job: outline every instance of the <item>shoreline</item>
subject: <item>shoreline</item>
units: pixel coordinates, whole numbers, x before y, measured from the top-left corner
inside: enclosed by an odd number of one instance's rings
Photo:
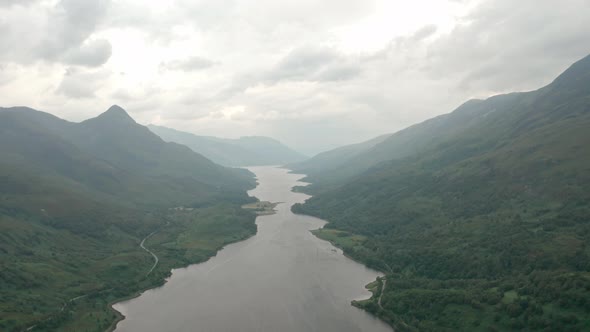
[[[116,330],[118,323],[124,320],[127,317],[113,307],[116,304],[134,299],[142,295],[146,291],[162,287],[167,283],[169,279],[172,275],[173,270],[178,269],[182,269],[187,268],[193,265],[201,264],[206,262],[210,259],[215,256],[228,245],[229,245],[241,242],[251,238],[252,237],[257,235],[258,231],[256,229],[256,232],[246,237],[238,239],[232,242],[226,243],[213,254],[204,260],[199,262],[189,263],[189,264],[171,268],[165,276],[165,278],[157,283],[146,287],[137,291],[132,294],[114,300],[108,303],[108,310],[114,313],[116,317],[114,321],[107,328],[104,332],[112,332]],[[255,222],[256,224],[259,215],[256,215]],[[152,232],[148,237],[154,234]],[[149,274],[153,269],[148,272],[148,276]],[[155,254],[149,252],[153,255]]]
[[[127,317],[124,315],[113,307],[115,304],[131,300],[136,298],[142,295],[146,291],[162,287],[167,283],[169,279],[172,275],[173,270],[178,269],[182,269],[187,268],[193,265],[201,264],[206,262],[217,255],[217,253],[226,248],[226,246],[244,241],[258,234],[257,232],[247,237],[242,238],[232,242],[226,244],[206,259],[202,261],[176,267],[170,269],[166,275],[166,277],[157,284],[146,287],[131,294],[127,296],[111,301],[108,305],[108,309],[116,315],[116,318],[111,324],[104,332],[114,332],[119,322],[123,321]]]
[[[150,286],[140,290],[130,295],[112,301],[107,305],[109,310],[116,315],[116,319],[111,324],[104,332],[111,332],[115,330],[119,322],[125,319],[127,317],[113,307],[115,304],[131,300],[136,298],[142,295],[146,291],[157,288],[161,287],[167,283],[167,279],[171,276],[173,268],[164,280],[158,285]],[[191,264],[186,267],[191,265]]]
[[[367,268],[374,270],[378,272],[383,275],[377,277],[374,281],[369,282],[368,284],[364,285],[364,288],[371,292],[371,296],[369,298],[360,300],[351,300],[350,305],[357,308],[386,323],[391,327],[393,332],[395,332],[395,327],[391,321],[384,316],[380,314],[371,312],[366,309],[360,304],[364,302],[374,301],[377,303],[381,310],[384,310],[381,304],[381,298],[383,294],[385,287],[385,283],[387,275],[385,271],[368,266],[363,262],[354,258],[349,255],[345,253],[343,248],[339,246],[334,242],[328,239],[325,239],[315,234],[314,231],[322,230],[325,225],[315,230],[310,230],[310,232],[317,238],[321,240],[329,242],[333,246],[341,250],[342,251],[342,255],[357,263],[361,264]],[[379,296],[375,299],[375,292],[370,289],[369,286],[377,281],[380,285],[379,292]],[[305,214],[301,214],[301,215],[309,216]],[[309,217],[315,217],[314,215]]]
[[[392,329],[395,332],[395,327],[391,321],[382,315],[370,312],[363,307],[359,305],[359,302],[368,301],[378,301],[379,307],[383,310],[380,303],[384,288],[384,284],[383,282],[386,278],[387,272],[366,265],[365,262],[358,260],[345,253],[344,248],[340,246],[332,240],[323,238],[317,235],[316,232],[323,230],[326,225],[330,222],[324,219],[325,223],[321,228],[309,231],[312,235],[321,240],[329,242],[333,246],[341,250],[342,251],[342,255],[355,262],[361,264],[365,267],[376,271],[382,275],[378,277],[374,280],[363,286],[372,293],[369,298],[361,300],[351,300],[350,305],[355,307],[388,324]],[[304,188],[312,184],[311,183],[298,180],[302,185],[295,186],[291,188],[291,192],[307,195],[310,199],[313,195],[306,192],[293,190],[296,188]],[[379,298],[375,300],[375,293],[371,291],[368,286],[375,282],[379,282],[380,283]],[[316,218],[318,217],[306,214],[296,213],[291,210],[292,213]],[[307,176],[306,174],[300,173],[293,173],[292,169],[290,173]]]
[[[142,295],[145,291],[164,286],[168,281],[174,269],[188,268],[190,266],[207,262],[210,258],[216,256],[218,252],[219,252],[225,248],[225,246],[221,248],[213,255],[202,262],[194,263],[171,269],[168,275],[161,284],[152,287],[148,287],[128,296],[112,301],[108,304],[108,308],[116,315],[116,319],[111,324],[104,332],[112,332],[116,330],[118,323],[124,320],[126,316],[114,308],[116,304],[134,299]],[[371,293],[366,299],[358,300],[351,300],[349,305],[361,310],[382,321],[390,327],[395,332],[395,328],[390,322],[380,315],[375,314],[368,311],[361,307],[353,304],[358,301],[369,301],[374,299],[374,293],[366,287],[368,285],[385,278],[385,272],[380,269],[367,266],[364,262],[357,260],[344,252],[343,248],[337,245],[332,241],[320,237],[312,232],[316,230],[309,230],[315,237],[323,241],[329,242],[333,247],[341,250],[342,255],[348,259],[376,272],[379,274],[376,279],[368,283],[364,288]],[[227,244],[238,243],[254,236],[259,232],[256,232],[250,236]],[[258,203],[267,204],[272,204],[272,209],[282,202],[273,203],[264,201]],[[303,184],[303,186],[309,185],[309,183],[297,181],[297,185]],[[329,222],[324,220],[325,224],[317,230],[322,229]],[[257,217],[267,215],[257,213]],[[251,210],[252,212],[261,212],[259,211],[252,211],[253,209],[244,208],[247,210]],[[382,294],[383,289],[379,289],[379,294]],[[311,197],[312,195],[305,193],[301,193]],[[292,192],[295,186],[291,188]],[[272,214],[277,213],[274,210]]]

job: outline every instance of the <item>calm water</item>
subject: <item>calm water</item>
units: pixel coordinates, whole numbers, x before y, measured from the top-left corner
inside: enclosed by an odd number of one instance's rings
[[[250,169],[256,174],[260,185],[249,193],[263,201],[284,202],[277,207],[277,214],[257,217],[258,233],[248,240],[229,245],[205,263],[174,270],[167,283],[162,287],[144,292],[140,297],[114,305],[126,318],[117,325],[116,332],[141,331],[204,331],[208,332],[247,331],[280,332],[298,331],[392,331],[387,325],[366,313],[350,305],[350,300],[370,297],[369,292],[364,289],[364,285],[374,280],[379,274],[343,256],[341,251],[330,244],[315,237],[308,231],[321,227],[325,222],[317,218],[295,215],[289,211],[292,204],[303,201],[310,196],[291,192],[292,187],[299,184],[300,175],[288,174],[287,170],[270,167],[255,167]]]

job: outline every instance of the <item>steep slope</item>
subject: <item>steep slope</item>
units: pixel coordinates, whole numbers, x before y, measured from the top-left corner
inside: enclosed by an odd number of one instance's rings
[[[190,176],[201,182],[214,186],[243,189],[253,184],[243,176],[244,172],[234,170],[219,166],[201,155],[193,152],[184,146],[173,143],[166,143],[160,138],[145,127],[137,124],[124,110],[117,106],[114,106],[98,117],[80,123],[82,130],[78,133],[85,133],[75,138],[78,146],[98,157],[124,169],[130,169],[156,176],[172,176],[183,177]]]
[[[196,152],[201,154],[219,164],[229,166],[244,166],[277,165],[284,164],[305,159],[304,156],[279,142],[270,138],[264,137],[243,137],[239,139],[225,139],[207,136],[200,136],[160,126],[149,125],[148,128],[166,141],[179,143],[187,146]]]
[[[466,128],[478,123],[489,114],[495,112],[507,112],[516,107],[527,108],[527,103],[538,94],[548,94],[546,100],[554,98],[553,102],[560,100],[566,100],[572,96],[586,78],[581,74],[586,70],[584,61],[580,61],[553,82],[550,86],[531,93],[517,93],[495,96],[485,100],[469,100],[451,113],[440,116],[409,127],[386,137],[380,142],[362,150],[352,158],[342,158],[326,164],[304,164],[305,171],[297,164],[292,165],[293,169],[308,174],[308,179],[315,184],[311,188],[334,185],[389,160],[399,160],[429,148],[443,137],[449,137],[460,134]],[[328,157],[333,153],[338,155],[339,148],[325,153]],[[559,97],[553,95],[556,88],[563,95]],[[524,104],[519,106],[519,102]]]
[[[80,123],[71,123],[45,113],[22,107],[0,109],[0,270],[0,331],[21,331],[33,325],[39,330],[77,331],[82,330],[105,330],[116,317],[108,308],[109,302],[162,282],[172,268],[206,259],[227,243],[252,235],[256,230],[254,215],[241,209],[240,205],[251,201],[245,191],[254,186],[254,179],[247,171],[229,169],[215,164],[185,147],[172,143],[166,143],[146,128],[137,124],[120,107],[113,107],[99,117]],[[159,235],[150,238],[152,248],[160,258],[160,263],[148,277],[145,272],[154,262],[138,245],[142,238],[156,231]],[[75,307],[76,315],[60,308]],[[191,208],[187,210],[170,209],[181,206]]]
[[[387,139],[391,134],[385,134],[364,142],[343,146],[335,149],[320,153],[313,157],[304,161],[288,164],[287,167],[297,173],[307,174],[311,178],[313,178],[315,174],[321,174],[325,172],[341,166],[358,155],[372,148]]]
[[[469,100],[451,113],[440,116],[409,127],[393,134],[387,136],[375,144],[358,152],[351,157],[333,162],[316,169],[311,169],[306,180],[314,183],[306,191],[317,192],[326,190],[369,169],[389,160],[399,160],[429,148],[434,144],[438,143],[441,137],[450,137],[461,132],[467,127],[478,122],[489,113],[511,107],[512,103],[519,98],[521,94],[516,93],[491,97],[485,101],[479,100]]]
[[[573,65],[548,86],[533,92],[505,95],[466,104],[454,112],[408,129],[404,135],[394,135],[373,150],[373,156],[391,146],[389,160],[379,164],[294,208],[294,210],[326,218],[331,222],[319,235],[345,245],[346,253],[390,273],[381,306],[374,300],[359,305],[389,320],[400,330],[558,330],[584,331],[590,327],[588,299],[590,295],[590,223],[590,156],[587,152],[590,139],[590,57],[586,57]],[[407,133],[417,134],[411,143],[416,147],[414,151],[402,150]],[[349,233],[366,235],[367,239],[350,246]],[[442,120],[446,123],[420,135],[418,129]]]

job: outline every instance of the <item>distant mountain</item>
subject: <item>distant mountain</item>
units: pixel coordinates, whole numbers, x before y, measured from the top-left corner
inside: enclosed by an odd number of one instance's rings
[[[182,145],[165,142],[145,127],[138,124],[120,107],[114,106],[98,117],[79,123],[68,122],[52,115],[24,107],[0,108],[0,269],[0,330],[20,331],[37,324],[36,330],[79,331],[79,321],[105,330],[116,317],[109,309],[109,302],[162,282],[172,268],[204,260],[224,245],[256,233],[255,216],[239,207],[250,200],[245,191],[255,186],[254,175],[245,170],[228,168],[218,165]],[[142,238],[157,231],[159,236],[151,244],[160,257],[160,264],[148,278],[145,273],[154,262],[138,245]],[[68,300],[83,295],[89,296],[76,309],[81,315],[69,315],[70,310],[60,311],[63,305],[74,306]],[[188,212],[177,212],[176,207],[186,207]]]
[[[385,134],[364,142],[343,146],[335,149],[320,153],[309,159],[300,162],[292,163],[285,166],[297,173],[307,174],[306,181],[314,181],[314,179],[321,179],[325,183],[329,181],[328,178],[332,177],[331,173],[343,167],[350,161],[361,154],[366,152],[387,139],[392,134]]]
[[[485,100],[468,101],[453,112],[405,129],[328,171],[342,175],[326,182],[316,173],[317,195],[292,209],[330,220],[327,229],[317,234],[343,246],[346,253],[388,273],[385,291],[381,299],[356,304],[392,322],[399,331],[428,330],[446,331],[467,330],[587,330],[590,326],[587,301],[580,300],[590,298],[590,229],[590,152],[590,55],[574,64],[549,85],[536,91],[496,96]]]
[[[196,152],[201,154],[219,164],[229,166],[281,165],[302,160],[306,157],[275,140],[267,137],[244,137],[237,139],[228,139],[205,136],[200,136],[164,127],[152,125],[148,125],[148,128],[166,141],[179,143],[187,146]]]

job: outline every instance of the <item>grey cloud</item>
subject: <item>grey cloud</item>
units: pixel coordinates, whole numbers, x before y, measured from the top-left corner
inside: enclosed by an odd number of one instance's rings
[[[8,7],[16,5],[24,6],[28,6],[28,5],[39,2],[39,0],[0,0],[0,8],[4,7]]]
[[[63,58],[66,63],[73,65],[78,65],[90,67],[97,67],[102,65],[108,61],[112,54],[112,47],[109,41],[102,39],[94,40],[86,43],[77,48],[73,48],[69,50],[64,54]]]
[[[162,63],[160,67],[170,70],[195,71],[206,69],[214,66],[218,64],[218,63],[209,59],[202,57],[196,56],[180,60],[175,60],[167,62]]]
[[[427,25],[416,31],[412,37],[413,40],[418,41],[422,40],[431,36],[437,31],[437,27],[434,25]]]
[[[336,64],[327,67],[318,72],[315,77],[318,81],[322,81],[326,82],[331,81],[343,81],[355,78],[361,73],[361,69],[359,65],[353,64]]]
[[[29,64],[40,60],[48,62],[53,62],[69,64],[78,64],[86,66],[98,66],[104,64],[111,54],[110,46],[107,41],[89,39],[100,26],[107,14],[110,4],[110,0],[85,1],[73,0],[63,0],[49,8],[46,3],[30,0],[14,5],[15,1],[4,1],[0,7],[0,47],[3,51],[0,55],[0,59],[9,62],[24,64]],[[26,3],[27,7],[19,6]]]
[[[302,47],[292,51],[286,56],[271,70],[266,74],[266,78],[269,82],[290,81],[337,81],[351,79],[357,76],[361,71],[360,67],[354,59],[348,58],[332,49],[327,48]]]
[[[110,97],[117,100],[122,101],[126,101],[124,102],[135,100],[133,99],[137,99],[128,91],[123,89],[119,89],[111,93]]]
[[[72,0],[62,0],[53,10],[51,14],[52,18],[45,37],[42,41],[37,50],[42,57],[49,60],[57,60],[65,53],[71,49],[81,47],[84,42],[95,30],[106,14],[111,0],[84,1]]]
[[[64,79],[61,83],[56,92],[70,98],[77,99],[87,98],[91,98],[95,97],[95,92],[94,88],[90,85],[86,83],[79,80],[71,79]]]
[[[438,40],[429,47],[428,72],[436,77],[453,76],[458,78],[461,87],[476,90],[500,91],[535,88],[542,82],[547,83],[569,63],[590,52],[590,36],[587,32],[587,19],[590,15],[590,7],[587,0],[574,0],[557,4],[550,1],[522,0],[516,6],[513,1],[505,0],[485,2],[474,10],[465,21],[447,36]]]
[[[98,90],[102,87],[103,83],[110,75],[110,73],[106,71],[93,71],[79,70],[74,68],[70,68],[65,73],[61,82],[56,91],[56,93],[61,94],[67,97],[75,99],[83,99],[95,97]]]

